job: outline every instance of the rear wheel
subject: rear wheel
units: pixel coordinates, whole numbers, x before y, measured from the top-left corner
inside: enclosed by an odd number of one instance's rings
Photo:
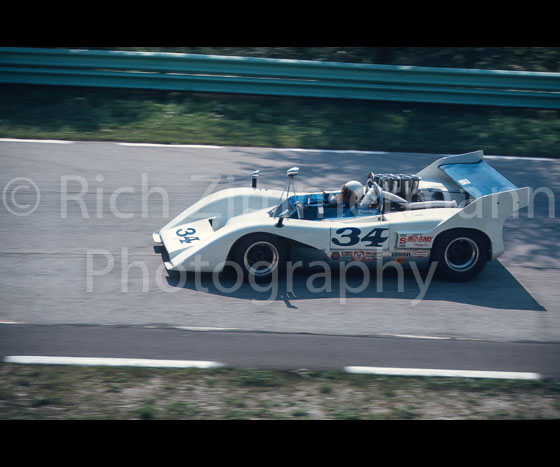
[[[287,255],[287,250],[285,245],[282,241],[271,235],[263,234],[256,234],[243,238],[236,247],[235,256],[235,260],[241,267],[246,278],[252,277],[259,280],[269,280],[276,274],[282,271],[285,266]]]
[[[482,271],[486,264],[488,258],[489,246],[488,240],[481,232],[466,230],[452,230],[454,231],[444,232],[438,236],[432,250],[431,258],[432,262],[437,262],[437,273],[441,278],[454,281],[465,281],[472,278]]]

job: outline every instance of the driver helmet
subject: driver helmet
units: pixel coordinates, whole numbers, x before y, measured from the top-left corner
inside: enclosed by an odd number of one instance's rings
[[[364,195],[364,187],[359,181],[353,180],[347,182],[343,187],[341,193],[342,201],[346,204],[351,207],[360,202],[360,201]]]

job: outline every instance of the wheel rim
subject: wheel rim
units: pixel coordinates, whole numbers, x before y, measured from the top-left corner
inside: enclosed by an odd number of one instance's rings
[[[444,255],[446,264],[453,270],[462,272],[471,269],[477,262],[479,255],[479,249],[475,241],[466,237],[461,237],[450,242],[445,249],[445,255]]]
[[[278,265],[279,254],[277,248],[271,243],[264,241],[260,241],[253,244],[245,251],[244,258],[244,263],[245,267],[250,274],[257,276],[263,276],[271,273]]]

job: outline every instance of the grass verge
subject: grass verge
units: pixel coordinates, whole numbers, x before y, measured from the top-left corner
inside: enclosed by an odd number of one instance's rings
[[[516,108],[372,101],[214,94],[54,86],[0,85],[0,137],[194,144],[386,151],[434,153],[459,153],[482,149],[487,154],[551,157],[560,157],[560,111]]]
[[[558,419],[560,415],[560,381],[519,381],[442,378],[389,377],[326,371],[274,371],[239,369],[158,369],[114,367],[85,367],[0,364],[0,419],[136,419],[140,420],[171,419],[363,419],[375,420],[396,419]]]

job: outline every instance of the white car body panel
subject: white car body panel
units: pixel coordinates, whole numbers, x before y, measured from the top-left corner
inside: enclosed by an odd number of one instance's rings
[[[330,218],[310,220],[294,218],[284,219],[281,228],[277,226],[278,218],[270,215],[271,210],[280,204],[286,197],[284,192],[259,188],[231,188],[214,193],[196,202],[152,235],[153,243],[163,244],[169,255],[169,261],[164,264],[168,270],[181,271],[221,272],[236,242],[248,234],[267,233],[320,250],[326,254],[356,252],[358,260],[363,260],[365,254],[374,257],[377,253],[386,256],[415,256],[427,258],[434,241],[441,232],[457,228],[476,229],[486,234],[491,242],[491,260],[504,253],[503,226],[506,219],[514,212],[528,205],[529,187],[508,189],[469,199],[465,189],[476,186],[477,179],[472,181],[467,177],[456,182],[441,169],[454,164],[476,164],[483,160],[482,150],[471,153],[441,158],[420,171],[419,190],[429,198],[436,192],[446,200],[454,200],[458,207],[442,207],[381,213],[343,218]],[[296,193],[302,196],[308,193]]]

